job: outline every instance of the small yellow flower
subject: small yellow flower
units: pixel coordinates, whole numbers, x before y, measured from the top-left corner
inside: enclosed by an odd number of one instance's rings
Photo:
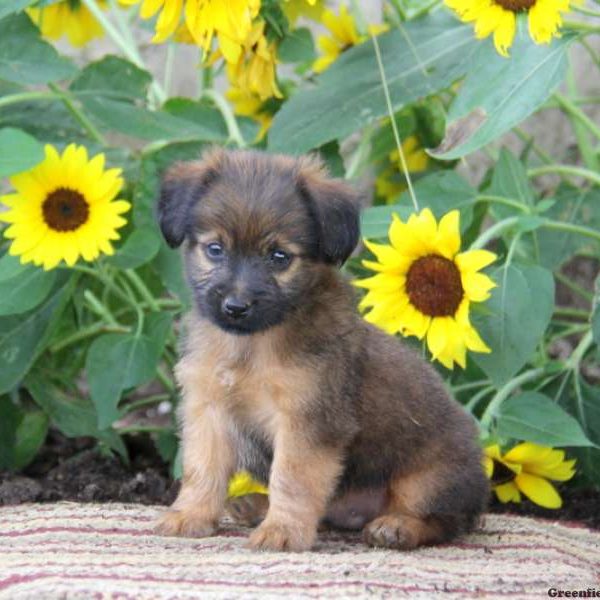
[[[110,255],[115,253],[111,241],[121,238],[117,231],[127,221],[119,215],[129,210],[130,204],[123,200],[114,200],[123,185],[120,169],[104,170],[105,154],[99,154],[90,160],[84,147],[70,144],[61,156],[52,145],[45,146],[45,160],[31,170],[11,177],[10,182],[17,192],[0,197],[0,201],[10,209],[0,213],[0,220],[10,224],[4,232],[5,237],[12,240],[9,250],[9,254],[20,256],[21,263],[32,262],[46,270],[54,268],[63,260],[72,267],[80,256],[87,261],[95,260],[101,252]]]
[[[515,37],[516,27],[516,21],[520,12],[527,15],[530,38],[537,44],[547,44],[555,37],[559,37],[559,28],[562,24],[562,13],[570,11],[570,0],[445,0],[446,4],[455,11],[463,22],[474,22],[476,38],[481,39],[493,34],[495,47],[499,54],[506,57]]]
[[[268,42],[264,33],[265,23],[259,20],[253,27],[243,45],[244,50],[236,63],[228,63],[227,68],[228,79],[233,86],[246,93],[256,94],[261,101],[273,97],[282,98],[282,95],[276,83],[276,45]]]
[[[235,497],[255,493],[264,494],[268,494],[268,489],[264,486],[253,479],[249,473],[245,471],[240,471],[233,476],[229,482],[228,493],[228,497]]]
[[[550,481],[567,481],[575,475],[575,460],[565,460],[565,452],[529,442],[524,442],[514,447],[502,456],[499,445],[492,445],[485,448],[484,453],[484,465],[487,475],[492,481],[493,490],[498,498],[502,503],[521,501],[521,493],[540,506],[553,509],[560,508],[562,504],[562,499]]]
[[[404,173],[401,164],[398,150],[396,149],[389,154],[389,164],[377,177],[375,183],[377,196],[384,198],[387,204],[393,203],[397,198],[406,188]],[[402,147],[409,173],[420,173],[424,171],[428,168],[430,162],[430,158],[421,145],[417,137],[413,135],[406,138],[402,144]]]
[[[80,0],[65,0],[40,8],[28,8],[27,12],[33,21],[40,29],[43,36],[51,40],[57,40],[66,35],[71,45],[75,47],[82,47],[94,39],[102,37],[104,33],[102,26]],[[98,4],[104,9],[106,5],[105,0],[99,0]]]
[[[317,44],[323,54],[313,63],[313,70],[318,73],[325,70],[346,50],[365,41],[369,37],[364,35],[359,35],[354,18],[348,11],[348,9],[345,5],[341,5],[339,15],[337,15],[328,9],[323,10],[322,22],[329,31],[331,35],[323,35],[318,38]],[[375,35],[387,30],[387,25],[370,25],[368,30]]]
[[[226,62],[236,64],[243,50],[243,44],[252,29],[252,21],[258,14],[261,4],[260,0],[141,0],[140,17],[147,20],[160,12],[156,25],[156,33],[153,39],[155,43],[163,42],[170,37],[178,30],[183,15],[189,32],[197,45],[204,50],[205,56],[209,53],[213,38],[217,36],[220,50]],[[137,5],[140,0],[120,0],[122,4]]]
[[[365,319],[391,334],[400,333],[405,336],[425,337],[433,358],[451,370],[455,362],[464,368],[466,363],[466,350],[486,353],[491,352],[469,321],[470,303],[487,301],[495,284],[490,278],[478,271],[497,259],[494,254],[485,250],[472,250],[460,253],[459,212],[454,210],[446,214],[438,224],[430,209],[426,208],[418,214],[412,214],[405,224],[395,213],[389,229],[390,246],[365,241],[366,246],[376,257],[378,261],[363,260],[364,266],[377,272],[374,276],[353,282],[357,286],[368,290],[358,307],[367,311]]]

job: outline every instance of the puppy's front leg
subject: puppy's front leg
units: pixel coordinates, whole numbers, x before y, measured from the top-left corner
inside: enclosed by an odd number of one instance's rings
[[[269,508],[265,520],[249,537],[249,546],[254,549],[278,551],[303,551],[311,548],[316,538],[318,524],[325,512],[327,503],[333,492],[342,468],[342,454],[340,449],[315,444],[307,437],[307,433],[299,422],[293,423],[289,420],[277,429],[274,447],[274,456],[269,483]]]
[[[229,417],[217,403],[189,406],[185,406],[182,437],[183,449],[183,471],[182,486],[177,498],[171,507],[162,517],[157,526],[157,531],[165,535],[178,535],[190,537],[204,537],[213,534],[224,509],[228,483],[235,467],[235,453],[232,440]]]

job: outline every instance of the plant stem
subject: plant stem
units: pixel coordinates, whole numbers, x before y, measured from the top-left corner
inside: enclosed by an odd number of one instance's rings
[[[83,293],[85,299],[88,303],[90,307],[95,313],[104,318],[107,324],[113,327],[120,328],[123,326],[117,322],[106,306],[103,305],[95,296],[91,290],[85,289]]]
[[[108,146],[108,142],[100,132],[80,108],[77,106],[75,101],[69,93],[61,89],[56,85],[50,82],[48,86],[54,93],[56,97],[62,101],[67,109],[77,121],[97,143],[103,146]]]
[[[476,388],[485,386],[489,386],[490,382],[489,380],[481,380],[479,381],[471,382],[451,387],[454,394],[458,393],[472,389],[476,389]]]
[[[483,414],[480,420],[482,429],[488,430],[492,419],[495,417],[498,410],[502,403],[516,390],[522,385],[536,379],[545,372],[545,368],[537,368],[526,371],[505,384],[495,395],[490,401]]]
[[[579,121],[591,133],[600,139],[600,128],[574,103],[568,98],[556,91],[553,96],[564,110],[570,115]]]
[[[583,168],[573,166],[556,164],[553,164],[530,169],[527,173],[530,178],[548,174],[570,175],[577,177],[581,177],[599,185],[600,185],[600,174],[594,172]]]
[[[589,302],[593,302],[593,294],[581,286],[571,280],[560,272],[556,272],[555,275],[556,279],[562,283],[570,289],[581,297]]]
[[[480,401],[487,395],[494,391],[494,386],[490,385],[481,390],[473,396],[465,406],[465,409],[471,413],[473,412]]]
[[[123,409],[126,414],[143,407],[151,405],[160,403],[171,399],[171,394],[166,393],[164,394],[158,394],[146,397],[136,401],[134,401],[124,406]]]
[[[49,91],[33,91],[31,92],[26,92],[8,95],[6,96],[0,97],[0,108],[13,104],[30,101],[31,100],[54,100],[61,99],[53,92]]]
[[[471,244],[470,249],[478,249],[483,248],[493,239],[497,237],[501,233],[513,227],[519,221],[519,217],[509,217],[496,223],[481,233],[479,237]]]
[[[143,281],[136,272],[132,269],[126,269],[124,272],[126,276],[131,282],[153,311],[160,311],[160,307],[152,294]]]
[[[518,201],[506,198],[501,196],[489,195],[478,195],[475,200],[477,202],[488,202],[505,205],[516,208],[526,213],[531,213],[530,207]]]
[[[161,382],[165,388],[171,392],[176,392],[176,387],[171,378],[165,373],[164,373],[163,369],[159,366],[156,370],[156,374],[158,378]]]
[[[401,164],[402,169],[413,205],[415,211],[419,211],[419,206],[412,184],[397,126],[394,116],[394,113],[384,68],[378,43],[377,36],[371,33],[371,38],[374,48],[383,89],[393,133]]]
[[[80,330],[71,335],[64,338],[53,345],[49,348],[51,353],[56,353],[68,346],[94,336],[100,333],[129,333],[131,328],[123,326],[108,325],[102,322],[103,323],[96,323],[86,328]]]
[[[579,309],[567,307],[556,307],[553,314],[569,317],[580,318],[585,320],[589,320],[590,314],[588,310]]]
[[[528,144],[531,144],[531,147],[533,150],[543,162],[550,165],[553,161],[552,157],[548,154],[537,144],[533,140],[533,136],[527,133],[520,128],[517,127],[513,129],[513,133],[523,141]]]
[[[573,223],[555,221],[551,220],[545,220],[541,225],[541,227],[574,233],[588,237],[600,241],[600,231],[590,228],[573,224]]]
[[[594,343],[592,330],[590,328],[580,341],[577,347],[573,351],[567,362],[567,368],[575,372],[579,370],[580,363],[588,350],[592,345]]]
[[[236,118],[230,105],[220,93],[213,89],[208,89],[202,91],[202,96],[208,98],[214,102],[224,119],[229,133],[230,140],[234,142],[239,148],[243,148],[247,145],[239,128]]]

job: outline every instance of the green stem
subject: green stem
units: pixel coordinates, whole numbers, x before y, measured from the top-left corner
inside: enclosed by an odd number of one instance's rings
[[[576,21],[563,21],[563,28],[566,30],[572,30],[581,32],[585,34],[589,34],[593,33],[600,32],[600,25],[592,25],[584,22]]]
[[[88,133],[96,142],[103,146],[108,146],[108,142],[100,132],[80,108],[77,106],[75,101],[69,93],[61,89],[56,85],[49,82],[48,87],[54,92],[55,96],[61,100],[67,109],[77,121]]]
[[[489,380],[481,380],[479,381],[471,382],[451,387],[453,393],[456,394],[461,392],[470,390],[485,386],[489,386],[490,382]]]
[[[496,223],[480,234],[480,235],[471,245],[470,249],[478,249],[483,248],[492,240],[499,236],[499,234],[513,227],[519,221],[519,217],[509,217]]]
[[[113,327],[120,328],[124,327],[119,323],[118,323],[111,313],[107,307],[100,302],[95,296],[91,290],[87,289],[83,293],[84,297],[91,309],[105,320],[107,324]]]
[[[584,178],[596,184],[600,185],[600,174],[594,172],[583,168],[572,166],[556,164],[529,169],[527,173],[530,178],[548,174],[552,174],[567,175]]]
[[[176,49],[176,45],[170,41],[167,46],[165,61],[164,80],[163,85],[165,92],[166,96],[168,97],[172,83],[173,68],[175,60]]]
[[[171,392],[176,392],[176,387],[173,381],[163,370],[159,365],[156,370],[156,374],[158,378],[161,382],[165,388]]]
[[[26,92],[8,95],[0,98],[0,108],[14,104],[23,102],[27,102],[31,100],[55,100],[60,99],[54,92],[40,91],[33,91],[31,92]]]
[[[556,279],[562,283],[574,292],[584,299],[589,302],[593,302],[593,294],[578,284],[572,281],[567,277],[558,271],[555,275]]]
[[[124,406],[123,409],[126,414],[138,409],[148,406],[160,403],[171,399],[171,394],[155,394],[130,403]]]
[[[545,220],[540,226],[549,229],[564,231],[581,235],[600,241],[600,231],[594,229],[565,222],[565,223],[557,221]]]
[[[537,368],[526,371],[508,382],[500,389],[490,401],[483,414],[480,420],[482,429],[489,430],[491,420],[495,417],[498,410],[502,403],[516,390],[522,385],[536,379],[545,372],[545,368]]]
[[[587,352],[594,342],[592,330],[590,328],[580,341],[577,347],[573,351],[567,362],[567,368],[575,372],[579,370],[580,363]]]
[[[230,105],[220,93],[213,89],[208,89],[202,91],[202,96],[208,98],[214,102],[224,119],[229,133],[230,140],[234,142],[239,148],[243,148],[247,145],[239,128],[236,118]]]
[[[148,433],[159,433],[170,432],[171,428],[162,426],[164,427],[153,425],[131,425],[133,426],[128,426],[116,428],[116,431],[121,435],[125,434]]]
[[[143,281],[136,272],[132,269],[126,269],[124,272],[127,277],[138,291],[153,311],[160,311],[160,307],[152,294]]]
[[[534,141],[534,137],[517,127],[513,129],[513,133],[523,141],[528,144],[531,144],[531,147],[533,150],[544,163],[549,164],[553,163],[553,158],[547,153],[537,144]]]
[[[555,307],[554,314],[561,316],[579,318],[583,319],[587,321],[589,318],[590,314],[588,310],[579,309],[567,307]]]
[[[516,208],[526,213],[530,213],[531,211],[530,207],[518,201],[499,196],[491,195],[487,195],[478,195],[475,200],[477,202],[489,202],[497,204],[500,204]]]
[[[570,115],[577,120],[591,133],[600,139],[600,128],[572,101],[558,92],[556,92],[553,96],[564,110]]]
[[[494,391],[494,387],[490,385],[481,390],[471,398],[465,406],[465,408],[468,412],[473,413],[479,402],[487,395]]]
[[[571,8],[573,11],[579,13],[587,15],[598,18],[600,18],[600,12],[598,11],[593,10],[577,4],[573,4]]]
[[[64,338],[53,345],[49,348],[51,353],[56,353],[68,346],[94,336],[101,333],[128,333],[130,328],[123,326],[107,325],[104,323],[95,323],[95,324],[80,330],[71,335]]]

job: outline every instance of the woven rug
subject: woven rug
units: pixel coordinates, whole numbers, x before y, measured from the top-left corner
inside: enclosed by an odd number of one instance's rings
[[[482,529],[454,544],[405,552],[368,549],[360,543],[360,536],[335,533],[322,534],[313,552],[300,554],[254,553],[243,547],[249,531],[226,522],[220,536],[203,539],[164,538],[153,534],[152,523],[160,508],[135,505],[62,503],[47,505],[25,505],[0,508],[0,599],[111,598],[130,599],[251,598],[460,598],[548,598],[548,590],[584,590],[595,587],[600,597],[600,532],[554,522],[511,516],[487,515]]]

